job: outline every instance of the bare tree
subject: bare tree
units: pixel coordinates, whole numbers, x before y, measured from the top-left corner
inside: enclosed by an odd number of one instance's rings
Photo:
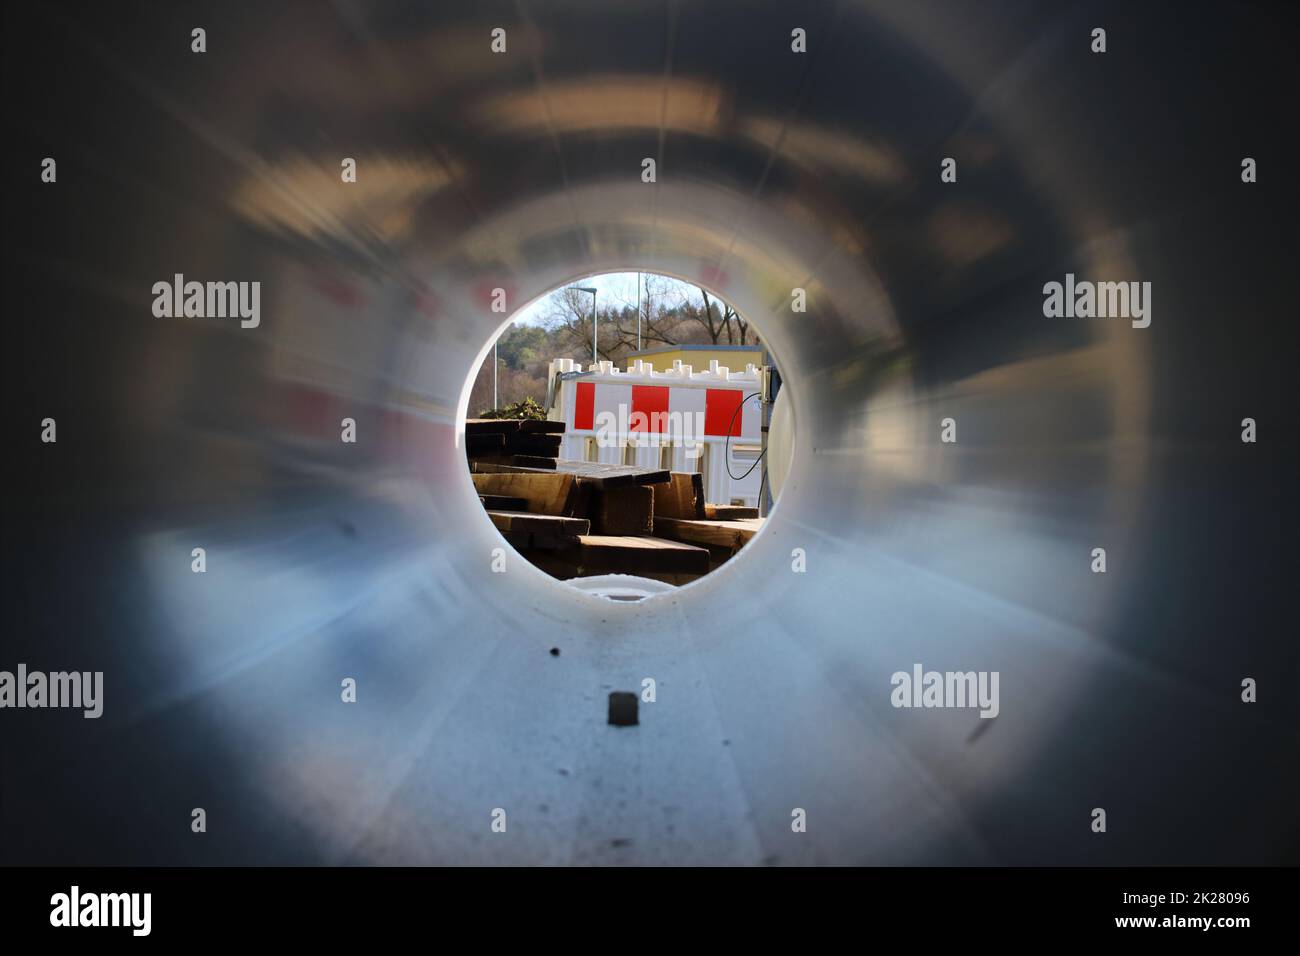
[[[731,305],[724,300],[713,301],[706,290],[699,286],[699,291],[703,304],[703,310],[690,310],[691,317],[704,327],[706,333],[713,344],[720,344],[724,334],[728,344],[741,345],[747,344],[748,324]]]
[[[598,358],[620,362],[638,348],[638,316],[640,320],[640,343],[642,348],[697,343],[744,345],[759,342],[748,323],[728,302],[712,297],[707,290],[656,274],[646,274],[643,293],[634,300],[625,293],[598,298],[599,325]],[[551,347],[547,358],[567,356],[586,363],[592,355],[592,321],[590,296],[571,284],[553,292],[541,317]]]
[[[642,323],[642,342],[669,345],[679,344],[674,329],[680,320],[671,307],[673,286],[677,283],[668,277],[656,274],[645,274],[643,281],[643,293],[638,297]]]
[[[678,342],[671,330],[678,320],[666,305],[668,297],[667,286],[661,276],[647,276],[647,290],[643,303],[622,302],[598,308],[599,324],[597,354],[604,359],[617,360],[637,348],[637,315],[639,306],[641,313],[641,337],[643,345],[654,344],[672,345]],[[552,293],[543,322],[548,331],[569,346],[580,360],[592,354],[591,299],[573,286],[567,286]]]
[[[580,292],[576,286],[567,286],[556,290],[550,295],[547,308],[542,317],[543,325],[554,338],[568,346],[580,361],[592,353],[592,327],[591,300],[586,293]]]
[[[747,340],[747,336],[749,329],[749,323],[744,319],[728,304],[724,304],[729,315],[724,316],[729,322],[734,321],[737,331],[738,340],[735,344],[743,345],[750,344]],[[758,343],[757,335],[755,333],[753,345]]]

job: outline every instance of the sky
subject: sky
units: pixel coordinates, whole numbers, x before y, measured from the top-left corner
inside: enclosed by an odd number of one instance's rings
[[[635,307],[638,300],[638,273],[633,272],[611,273],[575,280],[571,285],[593,287],[597,289],[597,304],[600,308],[617,303]],[[549,293],[515,315],[513,321],[517,323],[539,325],[548,308]],[[685,283],[678,283],[693,291],[695,286]],[[675,283],[679,280],[668,280]]]

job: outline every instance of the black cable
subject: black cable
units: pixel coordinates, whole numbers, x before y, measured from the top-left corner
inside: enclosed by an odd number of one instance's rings
[[[739,477],[731,473],[729,446],[731,434],[735,424],[736,417],[741,411],[745,403],[752,398],[761,397],[761,393],[756,392],[743,397],[733,414],[727,430],[726,440],[724,446],[724,464],[731,480],[736,481],[743,480],[759,465],[766,453],[766,448],[761,452],[747,471]]]

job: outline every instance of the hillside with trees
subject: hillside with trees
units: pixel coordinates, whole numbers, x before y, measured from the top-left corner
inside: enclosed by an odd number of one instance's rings
[[[599,335],[596,345],[599,358],[613,361],[624,369],[628,355],[637,349],[637,319],[640,312],[642,349],[688,344],[752,345],[761,343],[753,327],[728,304],[700,288],[665,276],[646,274],[640,301],[604,303],[598,301]],[[498,339],[498,405],[505,406],[530,398],[539,403],[545,403],[547,367],[552,359],[570,358],[588,365],[592,360],[591,296],[577,290],[581,280],[550,294],[536,323],[514,322]],[[492,356],[490,352],[477,375],[470,397],[469,414],[474,417],[492,408]]]

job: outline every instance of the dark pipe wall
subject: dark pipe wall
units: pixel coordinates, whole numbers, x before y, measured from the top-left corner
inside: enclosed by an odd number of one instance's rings
[[[50,4],[5,10],[5,413],[8,439],[2,668],[103,670],[106,712],[0,711],[0,857],[22,863],[1266,863],[1297,859],[1297,658],[1287,574],[1290,348],[1296,245],[1292,56],[1281,5],[1077,3],[340,3]],[[740,559],[699,584],[636,606],[613,605],[560,586],[512,554],[506,575],[489,570],[498,538],[472,498],[456,436],[468,380],[505,316],[489,311],[491,289],[506,288],[511,310],[583,274],[626,268],[666,272],[706,284],[756,321],[781,359],[798,424],[797,459],[770,525]],[[890,707],[890,674],[912,668],[999,671],[1001,715]],[[1041,287],[1065,276],[1152,282],[1152,323],[1044,317]],[[185,278],[261,282],[261,322],[154,317],[152,284]],[[651,677],[659,691],[633,731],[605,725],[605,696]],[[1240,182],[1241,157],[1259,161],[1259,183]],[[1108,53],[1088,52],[1094,26],[1108,29]],[[1092,548],[1108,549],[1108,573],[1089,573]],[[793,287],[808,289],[809,312],[790,313]],[[341,158],[357,159],[358,183],[340,183]],[[1259,681],[1259,703],[1240,702],[1242,678]],[[39,182],[44,156],[58,159],[57,184]],[[507,53],[489,53],[490,30],[507,29]],[[357,420],[357,444],[339,442],[341,418]],[[940,183],[942,158],[958,160],[958,183]],[[808,54],[790,52],[792,28],[807,29]],[[1256,445],[1238,440],[1246,416],[1260,423]],[[207,810],[208,833],[190,833],[192,808]],[[1108,833],[1090,832],[1092,808],[1107,809]],[[192,548],[207,549],[208,572],[190,573]],[[189,52],[194,26],[207,29],[207,53]],[[40,443],[43,418],[57,419],[58,443]],[[342,678],[357,680],[357,703],[339,702]],[[945,417],[957,420],[958,443],[939,443]],[[507,834],[490,832],[492,809],[508,811]],[[808,811],[808,833],[790,832],[794,807]],[[657,183],[640,182],[642,158],[657,160]],[[791,573],[791,549],[806,551],[807,573]]]

